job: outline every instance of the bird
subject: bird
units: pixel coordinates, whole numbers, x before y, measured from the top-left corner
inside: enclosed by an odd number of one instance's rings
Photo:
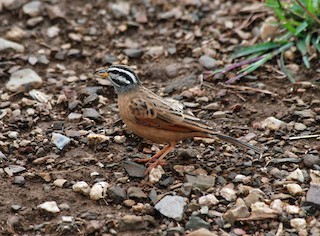
[[[203,138],[217,138],[243,148],[250,149],[261,155],[263,150],[246,142],[237,139],[216,131],[202,120],[188,113],[179,107],[174,103],[159,96],[144,86],[142,84],[139,78],[133,69],[125,65],[112,65],[106,68],[95,71],[95,75],[101,78],[105,78],[110,80],[118,97],[118,107],[120,115],[128,130],[143,138],[159,144],[166,144],[163,148],[150,158],[140,159],[141,162],[146,161],[149,165],[146,171],[147,174],[154,168],[162,163],[164,158],[173,150],[178,142],[190,138],[198,137]]]

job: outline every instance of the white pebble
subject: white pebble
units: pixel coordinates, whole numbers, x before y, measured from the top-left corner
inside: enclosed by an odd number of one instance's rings
[[[114,137],[114,141],[119,144],[121,144],[125,142],[126,141],[126,137],[124,135],[120,136],[118,135]]]
[[[300,207],[293,205],[286,205],[285,207],[285,211],[289,214],[298,214],[300,211]]]
[[[299,231],[306,228],[306,220],[303,218],[295,218],[290,220],[290,225],[298,231]]]
[[[287,184],[286,186],[289,193],[294,196],[303,193],[303,191],[300,185],[294,183],[292,184]]]
[[[220,192],[220,195],[225,199],[230,202],[233,201],[235,201],[237,197],[235,190],[227,186],[226,186],[222,188]]]
[[[305,179],[304,178],[302,171],[301,171],[298,167],[295,171],[291,172],[289,176],[288,175],[287,180],[296,180],[302,183],[303,183]]]
[[[84,181],[80,181],[76,183],[72,186],[73,190],[73,191],[78,192],[79,192],[84,195],[89,195],[91,189],[89,185]]]
[[[155,183],[159,182],[162,177],[162,176],[165,172],[162,167],[163,166],[158,165],[157,167],[151,169],[150,173],[149,174],[149,180],[151,183]]]
[[[214,196],[216,195],[210,194],[200,197],[198,201],[199,205],[204,206],[211,206],[215,205],[219,203],[219,200]]]
[[[52,213],[56,213],[60,212],[60,210],[56,202],[54,201],[48,201],[43,203],[39,205],[38,204],[38,208],[39,208],[48,212]]]
[[[93,200],[98,200],[102,198],[105,198],[107,190],[109,186],[110,185],[106,182],[102,182],[95,183],[91,189],[90,194],[90,198]]]
[[[283,202],[279,199],[275,199],[275,200],[271,202],[270,207],[272,209],[279,214],[281,214],[283,211],[283,206],[284,206]]]

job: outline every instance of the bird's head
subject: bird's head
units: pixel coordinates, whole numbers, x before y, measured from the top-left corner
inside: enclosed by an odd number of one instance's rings
[[[111,82],[115,89],[115,90],[118,94],[127,92],[135,88],[141,84],[141,83],[138,77],[134,71],[129,67],[124,65],[113,65],[108,68],[105,69],[101,69],[95,72],[96,75],[101,77],[104,78],[108,78]]]

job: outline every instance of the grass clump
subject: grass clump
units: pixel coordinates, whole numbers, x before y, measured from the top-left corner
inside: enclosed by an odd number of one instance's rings
[[[242,67],[233,78],[230,78],[226,83],[232,83],[254,71],[276,56],[280,56],[280,68],[290,81],[294,83],[295,79],[287,68],[286,69],[284,58],[284,52],[295,46],[300,53],[304,64],[306,68],[310,68],[310,56],[316,51],[320,54],[320,0],[288,0],[284,1],[276,0],[266,0],[266,5],[271,8],[278,21],[273,23],[278,27],[276,36],[270,41],[257,44],[252,46],[240,48],[233,53],[233,58],[245,57],[245,59],[239,62],[213,72],[213,74],[221,73],[225,73],[237,68]]]

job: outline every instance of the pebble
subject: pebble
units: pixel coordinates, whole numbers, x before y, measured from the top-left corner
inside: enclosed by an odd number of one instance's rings
[[[100,120],[101,118],[101,116],[95,109],[91,108],[84,108],[83,111],[83,115],[82,113],[83,118],[89,118],[95,120]]]
[[[68,120],[73,121],[78,121],[82,118],[82,114],[78,113],[72,112],[68,115]]]
[[[165,174],[165,172],[162,167],[162,166],[159,165],[154,168],[152,168],[150,172],[148,177],[149,177],[150,184],[151,183],[153,184],[159,182],[162,177],[163,174]]]
[[[38,16],[41,12],[42,3],[39,1],[31,1],[29,2],[24,5],[23,5],[22,9],[23,13],[32,17]]]
[[[132,215],[124,215],[119,221],[119,225],[118,227],[120,231],[129,231],[133,230],[146,229],[148,222],[144,220],[142,216]]]
[[[280,129],[281,127],[285,125],[285,122],[282,121],[274,117],[270,117],[266,118],[263,122],[262,120],[261,127],[265,129],[266,128],[268,128],[270,130],[276,131]]]
[[[45,202],[37,206],[37,208],[39,208],[46,211],[50,213],[56,213],[60,212],[60,210],[56,202],[54,201],[49,201]]]
[[[123,204],[128,207],[131,207],[135,205],[137,203],[133,200],[131,199],[127,199],[123,201]]]
[[[56,26],[52,26],[47,29],[47,35],[49,38],[53,38],[58,36],[60,31],[60,28],[59,27],[55,25]]]
[[[133,198],[137,198],[139,199],[143,198],[147,198],[147,195],[143,192],[142,188],[138,187],[130,186],[132,187],[129,187],[127,191],[128,197]]]
[[[231,185],[228,185],[224,187],[220,190],[220,195],[225,199],[230,202],[235,201],[237,197],[235,190],[232,188],[234,187],[232,183]]]
[[[198,202],[200,206],[208,206],[208,207],[216,205],[220,202],[219,201],[215,196],[214,194],[207,194],[209,195],[201,196],[198,201]]]
[[[41,87],[43,83],[41,78],[36,72],[31,69],[22,69],[12,73],[9,79],[9,80],[6,84],[6,89],[7,89],[12,92],[22,92],[36,88],[37,88]]]
[[[80,193],[84,195],[89,195],[91,189],[89,185],[90,184],[86,184],[88,183],[84,181],[81,181],[77,182],[73,185],[72,186],[73,191],[78,192],[76,193]]]
[[[106,197],[106,195],[109,185],[107,182],[102,181],[94,184],[91,189],[89,194],[90,198],[90,199],[94,200],[98,200]]]
[[[304,229],[306,229],[307,223],[306,225],[306,220],[303,218],[294,218],[290,220],[290,225],[298,231],[298,232]]]
[[[298,214],[300,211],[301,210],[299,206],[291,205],[286,205],[285,204],[284,209],[288,214]]]
[[[124,168],[130,177],[134,177],[143,178],[145,177],[146,166],[145,168],[144,166],[131,161],[124,161],[123,164]]]
[[[174,63],[175,64],[170,64],[165,67],[165,71],[166,75],[170,78],[173,78],[177,76],[178,74],[179,65]]]
[[[320,171],[318,170],[311,170],[310,173],[311,180],[310,184],[310,188],[308,190],[306,198],[306,201],[315,205],[320,206],[320,197],[319,199],[320,193]]]
[[[302,118],[314,118],[316,117],[316,113],[310,109],[306,109],[306,110],[299,111],[295,111],[294,114],[295,115],[296,115]]]
[[[264,193],[259,189],[254,189],[250,190],[249,194],[243,199],[247,205],[247,206],[251,207],[251,205],[262,200],[263,198]]]
[[[130,9],[130,3],[128,2],[123,1],[119,1],[119,2],[111,4],[111,8],[112,12],[115,17],[116,18],[120,19],[129,15]]]
[[[186,205],[186,202],[184,198],[180,196],[172,196],[168,195],[163,198],[156,204],[154,208],[158,211],[163,215],[169,218],[175,219],[175,220],[179,221],[183,219],[183,217]]]
[[[278,214],[282,214],[283,212],[284,203],[279,199],[275,199],[275,200],[271,202],[270,207],[272,209]]]
[[[22,206],[21,205],[13,204],[12,206],[11,204],[11,209],[15,212],[16,212],[22,209]]]
[[[56,186],[62,188],[63,186],[67,181],[66,179],[57,179],[52,183]]]
[[[3,38],[0,38],[0,52],[10,49],[15,51],[19,53],[23,53],[25,50],[24,46],[15,42],[10,41]]]
[[[294,129],[298,131],[302,131],[308,128],[307,127],[307,126],[302,123],[295,123],[294,125]]]
[[[239,198],[236,200],[236,204],[233,207],[228,210],[223,214],[223,218],[227,221],[232,224],[239,218],[245,218],[250,216],[250,213],[248,208],[243,199]]]
[[[13,184],[15,184],[21,186],[25,185],[25,181],[26,183],[24,176],[15,176],[13,180]]]
[[[20,134],[16,131],[11,131],[8,133],[8,137],[12,139],[17,139],[19,135]]]
[[[32,27],[34,27],[42,22],[43,22],[44,18],[41,16],[37,17],[30,18],[28,21],[27,19],[27,26]]]
[[[114,199],[112,200],[116,203],[119,203],[123,202],[126,198],[126,196],[127,194],[125,189],[117,186],[113,186],[108,189],[108,194],[111,199]]]
[[[26,169],[25,167],[17,165],[10,165],[3,170],[10,176],[14,174],[15,174],[25,171]]]
[[[120,135],[116,135],[114,138],[115,143],[122,144],[126,142],[126,137],[124,135],[118,136]]]
[[[185,226],[186,230],[196,230],[201,228],[208,229],[210,228],[210,223],[209,223],[205,221],[199,217],[197,216],[191,215],[188,222],[187,222]]]
[[[188,175],[187,173],[186,178],[187,182],[191,183],[194,186],[202,190],[206,190],[214,186],[215,184],[215,178],[214,176],[198,175],[196,176],[192,175]]]
[[[131,58],[139,58],[143,55],[143,51],[142,50],[137,48],[138,49],[132,48],[134,49],[129,48],[131,49],[125,49],[124,51],[125,55],[126,55]]]
[[[291,172],[287,178],[287,180],[296,180],[302,183],[303,183],[305,179],[303,174],[301,170],[298,167],[295,171]]]
[[[320,159],[319,155],[307,154],[305,155],[303,155],[303,162],[305,165],[305,166],[310,168],[311,167],[315,165],[319,165],[320,163]]]
[[[211,57],[207,55],[202,55],[199,59],[199,63],[207,69],[210,70],[214,69],[216,65],[216,60]]]
[[[68,144],[70,143],[71,139],[68,137],[59,133],[54,133],[53,131],[52,136],[51,142],[56,145],[57,148],[61,150]]]
[[[60,204],[57,206],[61,209],[59,210],[69,210],[70,208],[70,206],[68,204],[64,203]]]
[[[292,184],[287,184],[286,187],[289,193],[294,196],[299,195],[303,193],[303,191],[300,185],[294,183]]]

